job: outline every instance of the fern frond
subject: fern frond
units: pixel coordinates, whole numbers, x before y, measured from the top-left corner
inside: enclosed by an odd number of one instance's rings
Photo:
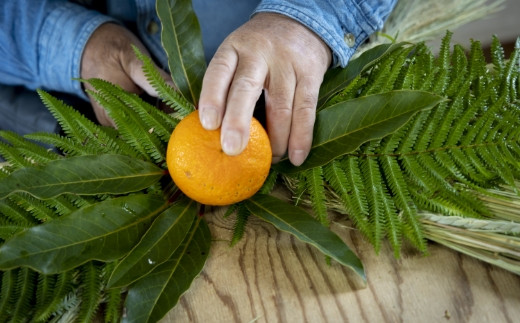
[[[444,167],[432,156],[428,154],[421,154],[418,158],[419,165],[427,172],[427,176],[432,185],[427,187],[430,192],[434,192],[440,190],[449,194],[460,203],[460,207],[456,208],[462,212],[460,215],[479,217],[481,213],[477,205],[473,204],[476,200],[476,199],[466,195],[461,191],[455,188],[451,183],[459,181],[465,182],[463,178],[456,178],[449,170]],[[434,155],[438,157],[439,153]]]
[[[428,91],[432,88],[435,76],[437,72],[438,67],[435,67],[434,58],[430,54],[429,50],[426,45],[422,44],[416,48],[416,52],[413,56],[413,64],[414,70],[410,72],[413,73],[414,84],[410,87],[400,87],[402,88],[411,89],[415,88],[421,90]]]
[[[55,147],[60,150],[64,154],[69,156],[86,155],[92,155],[96,154],[97,149],[91,145],[87,145],[88,140],[81,142],[74,140],[69,137],[65,137],[58,134],[50,133],[35,133],[31,134],[25,135],[25,138],[32,140],[37,141],[41,143],[51,145]]]
[[[101,275],[100,266],[91,261],[85,264],[80,267],[80,296],[81,300],[80,309],[76,321],[81,322],[91,323],[100,305],[102,292],[102,282],[100,278]]]
[[[360,166],[362,178],[366,188],[365,192],[370,216],[370,221],[372,228],[372,240],[376,253],[378,253],[381,247],[381,243],[385,232],[385,218],[386,212],[384,195],[382,191],[383,187],[383,182],[382,175],[379,169],[379,166],[375,158],[365,158],[361,160]],[[365,145],[365,148],[362,148],[363,153],[367,155],[373,154],[373,147],[370,145]]]
[[[53,317],[52,322],[69,322],[76,321],[79,312],[81,301],[77,292],[78,290],[76,285],[75,288],[64,297],[61,301],[56,312],[53,313]]]
[[[330,106],[356,97],[359,90],[366,84],[368,80],[367,78],[363,78],[358,75],[358,76],[351,81],[346,87],[330,98],[323,106],[319,108],[318,112]]]
[[[505,66],[505,55],[504,50],[500,43],[500,41],[497,36],[493,35],[491,45],[490,51],[491,57],[491,61],[493,65],[494,71],[498,77],[498,78],[502,78],[501,77],[504,72]]]
[[[416,207],[411,197],[396,157],[386,156],[381,158],[383,172],[387,183],[395,202],[396,206],[400,211],[399,217],[408,220],[417,213]],[[400,241],[400,235],[403,230],[401,226],[397,224],[393,224],[392,226],[397,230],[390,230],[391,242],[394,247],[394,254],[398,255],[401,243]],[[417,232],[408,232],[407,237],[415,244],[422,240],[420,236],[412,235],[410,234],[417,234]],[[425,244],[421,243],[419,250],[424,251]],[[392,222],[397,221],[394,218],[395,214],[392,214]],[[401,224],[407,221],[398,220]]]
[[[237,203],[230,205],[226,210],[226,211],[223,216],[225,218],[226,218],[235,213],[237,210],[239,203]]]
[[[98,154],[107,153],[123,153],[122,147],[123,143],[114,136],[110,136],[110,132],[105,131],[105,128],[92,122],[72,107],[66,104],[62,101],[39,89],[38,92],[42,101],[59,123],[67,136],[73,141],[83,146],[90,146],[87,150],[90,154],[94,153]],[[124,152],[131,152],[131,149],[125,149]]]
[[[351,157],[340,162],[335,160],[328,164],[324,168],[324,177],[335,193],[339,195],[343,206],[349,215],[355,225],[365,236],[370,237],[372,231],[369,222],[368,206],[364,194],[359,193],[362,188],[362,182],[359,168],[357,158]]]
[[[143,61],[143,69],[148,80],[152,86],[157,92],[160,98],[166,102],[170,107],[174,109],[181,119],[190,113],[195,110],[194,106],[188,101],[178,92],[174,88],[168,84],[166,82],[154,65],[150,57],[142,54],[137,47],[133,46],[134,51],[139,60]]]
[[[468,77],[469,81],[471,81],[473,85],[472,89],[476,96],[481,96],[482,93],[486,85],[487,78],[480,76],[485,76],[487,72],[486,66],[486,62],[484,54],[482,50],[481,43],[472,39],[469,56]]]
[[[96,91],[87,91],[100,105],[104,107],[117,126],[122,139],[140,153],[140,156],[158,163],[165,161],[165,152],[164,145],[159,138],[144,125],[136,112],[129,108],[113,93],[109,83],[105,81],[92,79],[88,81],[94,87]]]
[[[72,200],[63,195],[55,198],[46,200],[46,205],[55,210],[55,214],[59,216],[65,215],[77,209],[77,208]]]
[[[500,178],[503,181],[512,187],[516,189],[515,179],[513,174],[511,170],[503,165],[501,160],[496,154],[495,146],[481,146],[476,148],[477,153],[483,160],[490,169],[494,169],[496,173]]]
[[[32,227],[32,225],[26,222],[20,222],[14,223],[8,220],[0,218],[0,241],[2,240],[6,240],[10,238],[16,234],[28,228]]]
[[[403,77],[402,71],[409,69],[405,63],[409,54],[417,47],[415,46],[405,46],[396,50],[389,56],[381,60],[379,64],[370,69],[366,84],[361,89],[361,96],[385,92],[394,89],[396,80]],[[402,81],[398,82],[402,84]]]
[[[121,309],[123,297],[122,296],[123,291],[118,288],[110,289],[105,291],[104,316],[105,322],[109,323],[113,322],[115,323],[120,321],[121,317]]]
[[[231,247],[232,246],[239,242],[243,237],[245,230],[246,225],[251,213],[243,203],[238,203],[236,210],[236,218],[233,229],[233,234],[230,243]]]
[[[436,65],[438,68],[439,73],[437,75],[433,83],[432,92],[439,94],[443,94],[448,85],[450,66],[450,45],[453,32],[447,31],[441,42],[440,50],[438,56],[440,58],[436,61]]]
[[[274,188],[274,187],[277,182],[279,176],[278,172],[272,169],[271,169],[267,177],[259,191],[259,193],[263,194],[267,194],[271,193]]]
[[[467,76],[467,64],[468,64],[466,55],[461,45],[455,45],[453,51],[451,67],[450,72],[450,81],[448,86],[446,90],[446,95],[450,97],[460,95],[459,91],[465,87],[469,87],[470,82],[466,82]]]
[[[387,237],[398,256],[402,238],[406,238],[421,251],[426,252],[426,243],[418,213],[426,210],[448,215],[476,217],[490,216],[489,210],[473,193],[490,194],[488,189],[500,183],[508,184],[514,191],[516,182],[520,174],[519,161],[520,155],[520,108],[518,95],[520,71],[518,57],[520,49],[515,50],[509,61],[505,60],[498,43],[494,44],[496,71],[487,70],[481,44],[474,41],[468,56],[458,44],[450,51],[451,34],[449,31],[443,39],[440,53],[436,59],[423,44],[416,45],[411,52],[396,51],[358,77],[352,87],[357,91],[349,93],[355,97],[380,91],[397,90],[404,88],[415,90],[420,89],[446,96],[448,100],[444,101],[432,109],[418,113],[403,127],[388,137],[365,144],[349,155],[332,162],[324,168],[327,185],[321,185],[331,192],[328,207],[344,206],[341,212],[347,214],[378,251],[383,237]],[[356,176],[356,171],[361,179],[354,183],[349,176]],[[342,99],[338,92],[330,101]]]
[[[52,286],[52,294],[48,295],[50,297],[43,299],[43,296],[41,301],[44,301],[44,306],[37,306],[37,310],[34,315],[34,322],[46,322],[57,313],[63,311],[64,305],[64,301],[69,293],[72,291],[74,284],[72,273],[72,271],[68,271],[63,273],[55,275],[51,278],[54,282]]]
[[[0,290],[0,322],[7,322],[11,314],[12,305],[15,301],[16,289],[16,285],[19,269],[14,269],[2,272],[2,276]]]
[[[18,291],[17,296],[17,300],[13,307],[12,312],[12,316],[10,320],[13,322],[18,322],[22,321],[33,311],[34,293],[34,289],[36,285],[35,280],[37,276],[36,272],[28,268],[22,268],[19,270],[17,286]]]
[[[36,295],[35,308],[40,309],[35,313],[34,320],[36,322],[41,322],[45,321],[50,317],[50,313],[45,317],[43,318],[38,315],[42,308],[47,308],[51,301],[54,293],[53,289],[56,283],[57,275],[48,275],[38,274],[38,283],[36,289]]]
[[[108,289],[106,285],[110,276],[116,267],[119,261],[114,261],[110,262],[101,264],[101,280],[103,293],[101,302],[99,312],[104,314],[104,322],[110,323],[113,322],[115,323],[121,321],[121,314],[123,306],[123,298],[124,288],[114,288]]]
[[[439,125],[431,140],[430,149],[442,147],[446,146],[446,141],[452,134],[452,130],[463,112],[463,105],[471,84],[471,83],[464,81],[462,85],[458,83],[453,90],[449,89],[447,91],[454,91],[454,95],[456,94],[451,103],[446,105],[447,109],[442,112],[442,120],[439,121]],[[462,72],[459,72],[458,80],[455,80],[455,83],[463,82],[461,80],[465,80],[466,73]]]
[[[38,222],[29,212],[19,205],[11,200],[7,199],[3,199],[5,200],[0,200],[0,214],[1,218],[6,220],[6,221],[24,226],[26,225],[28,226],[37,224]]]
[[[171,134],[178,121],[173,118],[156,107],[143,100],[136,94],[127,92],[118,86],[108,82],[94,79],[85,82],[90,83],[96,89],[105,91],[117,98],[128,107],[130,107],[141,119],[146,125],[149,130],[148,131],[156,134],[164,142],[168,142]]]
[[[395,148],[403,154],[409,153],[414,150],[421,135],[424,131],[425,124],[430,119],[431,110],[420,113],[415,116],[404,126],[395,134],[391,136],[397,136],[402,138],[399,142],[399,146]]]
[[[27,159],[35,162],[41,164],[45,164],[50,161],[61,157],[56,153],[23,137],[13,132],[9,131],[0,131],[0,137],[9,143],[14,147]]]
[[[0,155],[7,161],[8,165],[4,171],[10,172],[15,170],[21,168],[28,166],[31,164],[17,149],[12,146],[0,141]]]
[[[303,177],[305,182],[306,190],[308,193],[310,198],[312,210],[313,210],[316,217],[324,226],[329,226],[329,221],[327,209],[325,201],[326,201],[322,167],[316,167],[303,171]]]
[[[10,195],[8,199],[18,205],[22,208],[32,217],[39,223],[42,223],[48,221],[57,217],[57,216],[49,206],[42,200],[37,199],[30,195],[25,193],[17,193]]]

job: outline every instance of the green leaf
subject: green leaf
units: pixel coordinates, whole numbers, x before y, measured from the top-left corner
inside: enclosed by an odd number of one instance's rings
[[[298,167],[293,166],[287,157],[273,167],[278,171],[284,173],[293,173],[315,167],[324,165],[335,158],[353,151],[362,144],[368,141],[381,138],[397,130],[407,122],[418,111],[431,108],[443,100],[442,97],[424,91],[398,90],[372,95],[341,102],[320,111],[317,115],[314,131],[312,148],[309,155],[304,163]]]
[[[289,204],[283,201],[268,195],[258,194],[245,201],[247,208],[256,216],[272,224],[277,228],[282,231],[288,232],[304,242],[314,246],[324,254],[339,262],[339,263],[352,269],[366,282],[366,276],[361,261],[340,238],[317,220],[300,208]]]
[[[0,247],[0,269],[7,269],[22,266],[27,266],[46,274],[58,273],[78,266],[90,260],[111,261],[119,258],[126,254],[139,240],[155,217],[165,209],[166,203],[160,198],[147,193],[116,198],[108,200],[82,208],[70,214],[31,228],[15,236]]]
[[[141,240],[133,249],[117,266],[111,275],[108,284],[108,288],[117,287],[124,287],[144,276],[156,267],[169,259],[184,239],[190,228],[197,214],[196,202],[189,200],[185,202],[172,206],[158,216]]]
[[[371,67],[375,65],[384,58],[403,46],[407,45],[407,43],[398,43],[396,44],[382,44],[364,52],[357,58],[349,62],[346,68],[339,68],[329,69],[325,75],[320,89],[318,103],[318,110],[320,110],[324,105],[334,94],[343,89],[357,76]]]
[[[191,5],[191,1],[187,0],[167,1],[169,0],[158,0],[156,4],[157,8],[157,12],[162,24],[161,40],[168,57],[168,62],[171,75],[176,86],[186,99],[197,106],[198,97],[202,84],[202,80],[206,67],[199,23]]]
[[[158,321],[170,310],[175,306],[183,293],[187,291],[193,281],[201,271],[208,256],[211,242],[211,235],[206,222],[199,217],[194,223],[184,242],[176,251],[172,258],[156,268],[149,274],[138,281],[129,289],[125,304],[126,314],[122,322],[154,322]]]
[[[89,195],[104,194],[104,193],[121,194],[142,190],[157,182],[166,172],[152,163],[122,155],[103,154],[105,155],[91,155],[79,156],[52,161],[40,168],[25,168],[15,171],[9,176],[0,180],[0,200],[16,192],[26,192],[40,199],[47,199],[66,193]]]
[[[148,81],[157,92],[160,98],[172,108],[178,115],[183,117],[195,110],[195,107],[187,101],[185,97],[169,84],[166,81],[160,73],[150,57],[141,53],[137,47],[133,46],[134,51],[139,60],[143,61],[143,69]],[[168,118],[164,118],[165,128],[174,128],[177,122],[176,117],[168,116]],[[167,114],[155,112],[151,112],[147,118],[153,117],[155,115],[163,116]],[[154,106],[152,111],[161,111]],[[171,132],[169,132],[168,139]],[[160,118],[158,118],[160,123]]]

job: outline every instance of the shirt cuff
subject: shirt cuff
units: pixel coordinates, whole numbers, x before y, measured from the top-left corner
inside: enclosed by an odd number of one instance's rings
[[[357,48],[375,31],[382,28],[384,21],[395,4],[395,0],[377,1],[373,4],[369,3],[375,1],[341,1],[342,5],[333,5],[328,1],[314,1],[292,0],[287,1],[263,0],[256,9],[253,14],[261,12],[272,12],[282,14],[298,21],[314,32],[329,46],[333,53],[332,67],[340,66],[345,67]]]
[[[48,88],[56,91],[75,94],[84,99],[89,100],[87,96],[83,90],[80,82],[74,79],[80,77],[82,56],[86,44],[93,32],[101,25],[107,22],[116,22],[111,18],[103,15],[99,13],[71,3],[64,3],[54,8],[48,15],[43,24],[38,44],[38,69],[41,73],[40,78],[43,85]]]

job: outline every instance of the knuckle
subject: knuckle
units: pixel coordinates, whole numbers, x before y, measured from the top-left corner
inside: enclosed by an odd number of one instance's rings
[[[299,96],[297,107],[296,105],[295,110],[301,110],[301,111],[306,113],[310,112],[314,113],[315,107],[316,109],[316,104],[318,99],[317,95],[313,92],[309,91],[306,91]]]
[[[247,75],[243,75],[236,77],[233,82],[233,86],[236,90],[240,91],[249,92],[254,92],[261,91],[262,89],[262,85],[259,81],[252,77]]]
[[[273,108],[269,109],[269,118],[273,120],[280,121],[287,120],[291,120],[292,116],[292,111],[291,107],[286,106],[288,107],[281,107]]]
[[[220,56],[216,56],[212,59],[210,64],[207,68],[217,72],[230,73],[234,71],[235,66],[231,64],[229,60],[225,57],[221,55]]]
[[[294,122],[302,127],[304,127],[308,128],[313,126],[316,117],[315,110],[313,107],[307,106],[309,107],[301,107],[295,110],[293,117]]]
[[[270,110],[280,116],[284,116],[291,115],[292,113],[292,106],[291,102],[287,99],[288,97],[289,96],[282,95],[278,95],[273,97],[269,96],[267,98],[267,104]]]

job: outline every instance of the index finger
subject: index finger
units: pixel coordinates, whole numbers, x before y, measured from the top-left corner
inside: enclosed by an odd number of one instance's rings
[[[239,59],[235,74],[232,81],[227,98],[225,114],[222,123],[221,138],[222,148],[225,153],[229,155],[236,155],[242,152],[247,145],[249,138],[249,129],[255,106],[263,90],[268,71],[267,64],[261,56],[251,55],[241,55]]]
[[[198,109],[201,123],[204,128],[208,130],[214,130],[220,127],[222,118],[226,107],[227,94],[234,75],[238,60],[238,56],[235,50],[230,47],[222,46],[217,51],[215,55],[209,64],[204,76],[200,96]]]

